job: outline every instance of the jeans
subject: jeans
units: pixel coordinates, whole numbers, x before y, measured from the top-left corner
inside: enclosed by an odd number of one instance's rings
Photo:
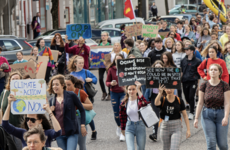
[[[61,150],[76,150],[78,141],[78,134],[72,134],[74,135],[67,136],[63,135],[56,138],[56,139],[58,146],[59,147],[63,149]]]
[[[84,137],[82,136],[81,131],[81,117],[78,116],[79,130],[78,140],[79,150],[86,150],[86,136]],[[86,132],[87,130],[87,126],[85,126],[86,128]]]
[[[128,120],[126,124],[125,135],[127,147],[127,150],[135,150],[135,145],[134,147],[135,140],[134,138],[136,135],[137,150],[145,150],[146,138],[146,128],[143,122],[144,121],[133,122]]]
[[[101,89],[103,93],[107,93],[106,92],[104,81],[104,73],[106,72],[106,68],[99,68],[99,82]],[[110,87],[108,91],[110,95]]]
[[[211,108],[208,108],[204,107],[202,111],[201,120],[202,126],[205,134],[207,145],[207,150],[216,150],[216,144],[217,144],[220,150],[228,150],[228,130],[229,122],[227,126],[222,126],[222,121],[224,117],[224,109],[217,109],[215,110]]]
[[[194,97],[196,93],[197,85],[197,81],[192,81],[194,82],[184,82],[183,85],[183,90],[185,97],[186,101],[189,103],[190,107],[190,113],[194,114],[194,111],[195,101]]]
[[[120,126],[119,110],[119,107],[123,98],[124,98],[125,94],[124,92],[120,93],[116,93],[111,91],[110,93],[111,95],[111,101],[114,113],[114,118],[116,122],[117,126]]]
[[[93,119],[89,124],[91,128],[92,131],[95,131],[95,125]]]
[[[151,89],[149,88],[147,89],[146,90],[144,94],[145,99],[148,101],[149,101]]]

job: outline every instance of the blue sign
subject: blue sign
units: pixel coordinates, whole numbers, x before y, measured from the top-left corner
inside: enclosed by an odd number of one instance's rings
[[[92,37],[91,25],[89,24],[70,24],[66,26],[66,33],[68,37],[69,40],[75,39],[79,39],[79,37],[83,37],[84,39],[88,39]]]

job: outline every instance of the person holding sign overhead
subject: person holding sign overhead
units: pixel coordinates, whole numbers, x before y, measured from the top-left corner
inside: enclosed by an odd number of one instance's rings
[[[89,63],[90,63],[89,61],[90,47],[85,44],[85,41],[81,36],[78,41],[78,45],[73,45],[75,46],[69,47],[70,40],[69,42],[68,37],[66,34],[65,39],[65,44],[66,42],[65,47],[66,53],[70,53],[70,54],[82,56],[84,59],[84,69],[89,69]]]
[[[198,81],[200,78],[200,77],[197,71],[197,67],[200,65],[201,61],[194,55],[195,47],[192,45],[191,45],[186,48],[185,49],[186,57],[182,59],[180,64],[182,72],[182,78],[183,90],[185,97],[186,100],[190,107],[189,120],[193,120],[194,118],[194,112],[195,102],[194,95],[196,94],[196,90],[198,85]]]
[[[45,79],[47,84],[49,82],[50,74],[52,69],[54,70],[55,68],[53,56],[51,51],[50,48],[45,46],[45,42],[44,39],[41,38],[37,40],[36,46],[39,48],[38,53],[39,56],[49,56],[49,60],[47,66],[46,74]]]
[[[16,52],[17,60],[12,64],[24,63],[29,61],[23,59],[23,55],[22,51],[18,51],[20,52]]]
[[[16,99],[13,94],[10,94],[8,97],[8,105],[5,113],[3,117],[2,125],[5,130],[10,134],[20,139],[22,143],[23,147],[27,146],[26,142],[23,138],[23,134],[29,130],[40,125],[41,124],[45,133],[46,136],[48,137],[46,141],[46,145],[47,147],[51,147],[51,143],[53,140],[61,135],[61,129],[60,125],[55,117],[52,112],[48,104],[44,104],[43,107],[44,110],[48,113],[52,123],[52,125],[54,129],[52,129],[50,124],[49,121],[44,114],[29,114],[25,115],[25,118],[23,124],[22,122],[22,127],[24,128],[20,128],[16,127],[9,123],[10,112],[11,108],[11,103],[15,101],[16,101]]]
[[[161,118],[159,123],[161,124],[160,127],[160,137],[163,144],[163,150],[178,150],[181,142],[182,134],[182,124],[181,113],[182,113],[185,123],[187,127],[186,138],[189,138],[191,134],[190,129],[188,117],[186,112],[185,107],[184,101],[180,98],[174,95],[174,89],[166,89],[164,85],[159,85],[159,92],[155,100],[155,105],[160,108],[160,118]],[[166,92],[166,96],[162,96],[164,90]]]

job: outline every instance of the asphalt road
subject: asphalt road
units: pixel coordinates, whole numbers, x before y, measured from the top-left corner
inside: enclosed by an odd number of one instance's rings
[[[97,132],[97,140],[94,141],[90,140],[92,131],[88,125],[87,146],[87,150],[125,150],[127,149],[126,144],[125,142],[121,142],[119,141],[119,137],[116,136],[116,125],[113,114],[112,106],[110,101],[101,101],[101,97],[102,91],[101,93],[99,82],[98,82],[95,88],[99,91],[98,92],[95,98],[94,106],[94,110],[97,114],[94,119],[95,124]],[[180,149],[183,150],[203,150],[207,149],[206,144],[205,138],[201,125],[200,121],[199,123],[199,128],[197,129],[193,127],[193,121],[188,121],[190,122],[191,136],[189,139],[186,139],[186,126],[184,122],[183,120],[183,135],[181,144]],[[152,128],[147,128],[146,132],[147,136],[146,141],[146,146],[145,150],[161,150],[162,148],[162,143],[159,138],[159,134],[158,136],[158,140],[157,142],[153,142],[149,139],[148,135],[152,133]],[[98,77],[98,71],[96,70],[91,70],[93,74]],[[53,147],[57,147],[56,141],[51,144]],[[230,144],[230,138],[228,138],[229,142]],[[228,137],[230,137],[230,134],[228,134]]]

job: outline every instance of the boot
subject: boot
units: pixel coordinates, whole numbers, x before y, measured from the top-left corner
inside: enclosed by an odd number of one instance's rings
[[[103,93],[101,100],[104,101],[106,99],[107,93]]]
[[[110,95],[108,94],[106,98],[106,101],[110,101],[111,99]]]

